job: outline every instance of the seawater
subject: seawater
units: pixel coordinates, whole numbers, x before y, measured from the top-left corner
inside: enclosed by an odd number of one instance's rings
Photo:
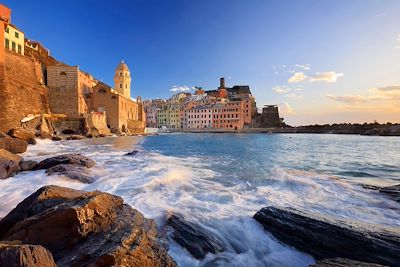
[[[194,259],[188,252],[171,240],[168,253],[182,266],[307,266],[315,261],[312,257],[278,241],[251,218],[261,208],[267,206],[291,207],[347,220],[365,222],[378,225],[400,226],[400,204],[377,192],[364,189],[361,184],[387,185],[400,184],[400,137],[376,137],[349,135],[265,134],[166,134],[157,136],[137,137],[114,137],[73,141],[54,142],[46,140],[38,140],[38,144],[30,147],[22,156],[26,159],[38,160],[64,153],[80,153],[92,158],[97,162],[97,166],[91,169],[91,173],[97,180],[92,184],[85,184],[55,175],[49,176],[43,171],[23,172],[11,178],[0,181],[0,217],[4,216],[22,200],[41,186],[51,184],[86,190],[100,190],[121,196],[129,204],[140,211],[147,217],[154,218],[159,226],[163,225],[168,214],[177,213],[215,233],[228,246],[226,251],[216,255],[209,254],[201,261]],[[135,156],[128,157],[123,154],[135,149],[139,151]]]

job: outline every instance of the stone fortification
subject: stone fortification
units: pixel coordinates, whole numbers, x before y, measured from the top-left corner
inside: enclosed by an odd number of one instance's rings
[[[29,114],[50,113],[48,102],[48,88],[43,84],[44,78],[40,63],[31,58],[27,57],[11,52],[5,51],[5,63],[0,65],[0,131],[7,131],[10,129],[20,127],[21,123],[20,121]]]

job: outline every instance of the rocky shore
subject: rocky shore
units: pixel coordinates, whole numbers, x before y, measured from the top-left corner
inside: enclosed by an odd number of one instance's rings
[[[206,258],[208,254],[219,254],[227,250],[228,244],[217,235],[199,224],[178,214],[169,214],[162,225],[157,226],[154,220],[145,218],[141,212],[124,203],[121,197],[100,191],[86,192],[53,185],[49,185],[41,188],[18,204],[11,212],[0,221],[0,266],[127,266],[178,266],[168,254],[168,243],[173,240],[199,261]],[[254,215],[254,219],[279,241],[311,255],[317,260],[313,267],[333,267],[356,266],[363,267],[400,266],[400,229],[345,221],[334,218],[288,208],[272,207],[264,207]],[[29,142],[34,145],[35,139],[28,133],[16,132],[12,135],[0,133],[0,178],[4,179],[22,171],[46,170],[43,175],[59,174],[84,183],[91,183],[95,181],[89,170],[97,164],[94,160],[79,154],[64,154],[50,157],[38,162],[25,160],[17,154],[25,152]],[[376,190],[399,202],[400,196],[400,189],[398,185],[389,187],[366,187],[372,190]],[[138,151],[134,150],[124,155],[128,157],[135,157]],[[206,266],[214,266],[212,260]]]

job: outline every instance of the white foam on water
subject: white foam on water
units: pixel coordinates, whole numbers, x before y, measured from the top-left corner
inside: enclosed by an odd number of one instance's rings
[[[0,217],[4,216],[23,199],[43,185],[52,184],[85,190],[100,190],[121,196],[127,203],[141,211],[146,217],[155,218],[159,226],[165,224],[166,214],[178,213],[192,222],[200,224],[217,235],[227,248],[224,252],[213,255],[209,253],[204,260],[196,260],[183,248],[171,241],[169,252],[180,266],[307,266],[314,262],[313,258],[279,242],[266,232],[252,217],[260,208],[270,205],[277,206],[287,206],[347,219],[365,221],[371,223],[400,226],[399,204],[378,193],[372,192],[352,183],[312,171],[291,170],[275,166],[270,174],[255,180],[239,179],[234,172],[231,177],[225,177],[218,168],[212,168],[209,160],[196,156],[186,157],[168,156],[155,151],[144,151],[140,145],[141,137],[137,137],[128,149],[119,143],[117,148],[112,144],[123,139],[113,137],[90,141],[66,141],[54,142],[42,141],[28,150],[23,156],[27,159],[41,160],[47,157],[65,153],[81,153],[94,159],[97,165],[89,170],[96,180],[93,184],[85,184],[57,175],[48,176],[42,171],[24,172],[5,180],[0,181]],[[139,149],[139,153],[131,157],[123,155],[133,147]],[[226,167],[226,158],[214,157],[212,161]]]

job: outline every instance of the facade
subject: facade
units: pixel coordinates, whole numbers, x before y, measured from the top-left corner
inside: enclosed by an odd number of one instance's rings
[[[8,26],[11,20],[11,10],[5,6],[1,4],[0,3],[0,64],[4,64],[5,62],[5,36],[6,32],[2,30],[1,29],[6,29]]]
[[[49,103],[51,111],[58,114],[65,114],[68,118],[75,119],[81,118],[85,114],[92,110],[91,103],[91,98],[92,88],[95,82],[95,80],[89,75],[79,70],[79,67],[75,66],[61,65],[56,65],[47,67],[47,83],[49,90]]]
[[[219,129],[239,130],[243,128],[244,124],[245,112],[245,102],[241,101],[231,101],[224,104],[218,104],[214,105],[213,110],[213,127]]]
[[[117,66],[114,77],[114,88],[121,94],[127,98],[131,99],[130,89],[131,91],[131,78],[129,69],[126,64],[122,60],[121,63]]]
[[[21,55],[24,55],[24,33],[15,26],[11,24],[7,24],[9,25],[5,27],[4,33],[5,43],[5,48],[13,52],[17,53]]]
[[[106,112],[107,121],[107,125],[111,130],[112,132],[119,133],[140,133],[144,131],[145,125],[145,115],[142,103],[140,102],[140,98],[138,98],[138,102],[133,101],[132,99],[128,98],[104,83],[100,82],[95,86],[93,87],[92,102],[93,110],[99,112]]]
[[[188,110],[187,119],[187,125],[189,129],[209,128],[213,128],[213,107],[210,105],[200,105],[202,106],[197,106],[192,108]]]

